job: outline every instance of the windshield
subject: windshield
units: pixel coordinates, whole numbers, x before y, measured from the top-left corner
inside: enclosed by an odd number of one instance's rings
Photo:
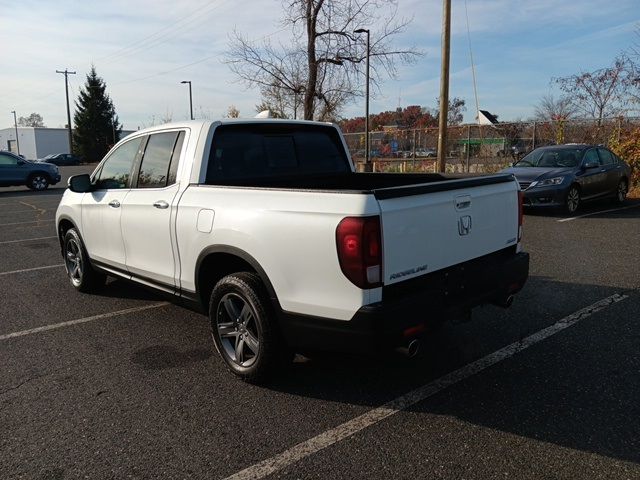
[[[548,148],[541,148],[533,151],[514,164],[515,167],[531,167],[556,168],[577,167],[581,161],[585,150],[579,149],[557,148],[558,149]]]

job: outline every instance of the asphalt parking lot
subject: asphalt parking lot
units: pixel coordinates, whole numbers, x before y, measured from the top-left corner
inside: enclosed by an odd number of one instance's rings
[[[244,384],[228,374],[213,350],[206,318],[122,281],[112,280],[99,295],[77,294],[66,279],[54,228],[54,213],[67,180],[55,188],[38,194],[21,188],[0,189],[0,479],[153,478],[429,478],[580,478],[639,479],[640,467],[640,201],[629,201],[622,210],[607,202],[586,207],[575,219],[547,212],[528,212],[525,218],[525,247],[531,254],[530,280],[509,310],[488,306],[475,310],[472,322],[447,326],[426,341],[418,358],[298,357],[289,370],[267,388]],[[62,168],[63,176],[76,172]]]

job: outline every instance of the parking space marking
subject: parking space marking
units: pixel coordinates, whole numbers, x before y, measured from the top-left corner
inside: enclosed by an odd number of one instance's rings
[[[55,265],[43,266],[24,269],[10,271],[4,272],[0,272],[0,276],[10,275],[13,274],[22,273],[40,270],[47,269],[55,268],[64,266],[64,264],[57,264]]]
[[[57,238],[56,236],[47,236],[45,237],[40,237],[24,239],[12,240],[4,241],[0,241],[0,245],[4,244],[8,244],[24,242],[42,240]]]
[[[611,209],[601,211],[593,212],[577,216],[557,220],[559,223],[566,222],[590,216],[618,211],[633,208],[640,207],[640,203],[638,204],[632,205]]]
[[[64,193],[65,192],[61,192],[57,193],[44,195],[34,195],[14,196],[10,196],[4,197],[4,196],[0,194],[0,198],[7,199],[7,200],[20,199],[44,199],[48,200],[49,199],[58,197],[61,198]]]
[[[17,222],[0,224],[0,226],[6,226],[19,225],[35,223],[43,223],[52,222],[56,221],[53,219],[49,219],[51,220],[39,220],[24,222]]]
[[[563,318],[552,325],[492,353],[463,367],[403,395],[383,405],[301,443],[275,456],[255,464],[226,478],[225,480],[243,480],[264,478],[353,435],[396,414],[440,392],[445,389],[466,379],[540,342],[613,304],[628,298],[627,294],[614,294]]]
[[[0,335],[0,341],[33,334],[62,328],[103,319],[157,308],[169,305],[169,302],[160,302],[153,304],[116,311],[82,318],[34,328],[6,334]]]
[[[24,210],[4,210],[0,213],[10,214],[29,213],[39,213],[37,214],[45,213],[48,211],[53,211],[53,209],[41,208],[37,209],[31,208],[32,209]]]

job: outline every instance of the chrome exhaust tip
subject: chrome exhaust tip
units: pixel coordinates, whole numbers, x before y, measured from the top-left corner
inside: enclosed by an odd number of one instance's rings
[[[509,295],[493,302],[492,303],[497,306],[504,308],[509,308],[513,303],[514,299],[514,295]]]
[[[413,339],[415,340],[410,341],[406,346],[396,349],[396,351],[408,358],[413,358],[418,354],[420,346],[420,341],[417,339]]]

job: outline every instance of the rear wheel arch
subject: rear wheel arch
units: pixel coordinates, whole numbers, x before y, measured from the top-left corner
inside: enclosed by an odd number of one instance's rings
[[[212,290],[219,280],[230,274],[243,271],[252,272],[258,275],[263,283],[274,307],[280,311],[280,307],[274,288],[266,273],[257,260],[243,250],[229,246],[219,245],[209,247],[203,250],[198,257],[195,270],[195,283],[197,296],[203,308],[207,310]]]

